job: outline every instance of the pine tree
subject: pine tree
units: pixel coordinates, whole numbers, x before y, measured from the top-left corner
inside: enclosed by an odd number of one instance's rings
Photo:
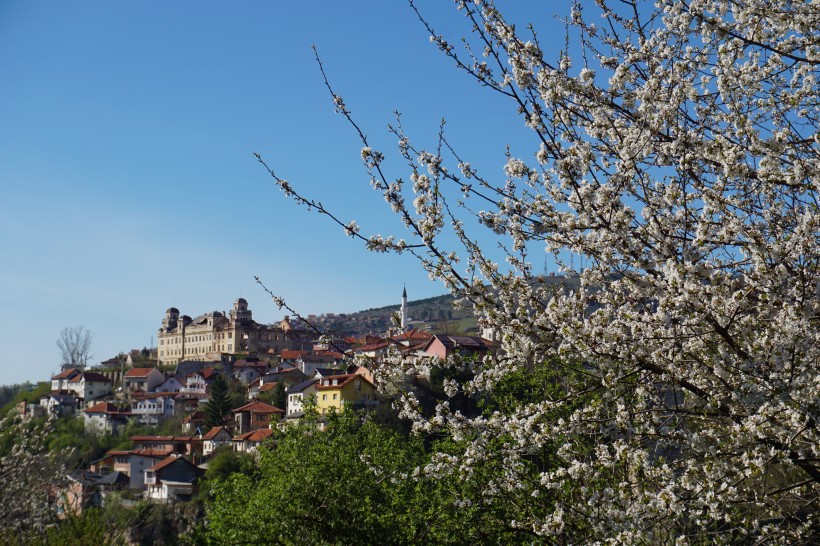
[[[231,407],[228,383],[222,375],[218,375],[209,387],[209,398],[205,408],[206,418],[206,425],[209,427],[223,425],[225,421],[225,415],[230,411]]]

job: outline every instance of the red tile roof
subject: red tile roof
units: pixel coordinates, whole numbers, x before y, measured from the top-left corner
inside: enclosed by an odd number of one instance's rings
[[[70,377],[75,374],[78,374],[79,372],[77,368],[69,368],[52,377],[52,381],[53,380],[65,379]]]
[[[143,443],[150,442],[160,443],[175,442],[188,442],[195,439],[194,436],[166,436],[144,435],[139,435],[128,438],[130,441]]]
[[[358,347],[354,352],[364,352],[377,350],[386,348],[389,346],[395,346],[398,342],[392,340],[385,340],[372,343]]]
[[[359,378],[372,386],[375,386],[362,374],[357,374],[348,374],[329,376],[321,378],[317,387],[319,389],[337,389],[342,387],[355,378]],[[338,384],[334,385],[332,383],[335,378]]]
[[[94,413],[117,414],[128,414],[131,412],[122,411],[116,406],[108,402],[101,402],[87,409],[81,410],[85,413]]]
[[[307,351],[283,349],[280,354],[281,360],[290,360],[299,358],[302,354],[306,354]]]
[[[331,357],[335,359],[340,359],[344,357],[344,355],[343,354],[336,351],[330,350],[322,350],[320,351],[316,351],[314,354],[318,356],[324,356]]]
[[[226,432],[232,437],[231,433],[226,427],[222,426],[215,426],[210,429],[202,438],[202,440],[211,440],[217,436],[220,432],[224,430]]]
[[[166,457],[166,458],[146,470],[155,472],[161,470],[166,467],[180,460],[183,461],[189,465],[194,466],[190,462],[178,455],[173,454]]]
[[[233,441],[243,441],[260,442],[269,437],[273,434],[273,429],[268,428],[266,429],[260,429],[248,432],[233,438]]]
[[[396,335],[391,338],[398,341],[406,340],[417,341],[424,341],[428,340],[433,337],[432,333],[425,331],[416,329],[412,329],[405,332]]]
[[[219,373],[216,369],[212,367],[208,367],[201,370],[195,371],[187,375],[186,378],[189,378],[196,375],[203,377],[203,379],[208,380],[215,376],[219,374]]]
[[[205,413],[201,411],[194,411],[193,413],[187,416],[182,419],[182,423],[189,423],[193,421],[201,420],[205,419]]]
[[[284,411],[271,405],[255,400],[231,411],[234,413],[246,412],[261,413],[284,413]]]
[[[174,451],[170,450],[144,449],[137,450],[130,450],[128,454],[147,457],[158,458],[163,458],[168,456]]]
[[[132,368],[126,373],[124,377],[128,378],[135,377],[146,377],[157,368]]]

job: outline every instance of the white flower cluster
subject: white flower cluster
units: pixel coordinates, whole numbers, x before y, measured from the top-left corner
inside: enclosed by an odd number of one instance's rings
[[[344,230],[346,235],[351,237],[359,233],[360,228],[355,220],[351,220],[349,223],[344,226]]]

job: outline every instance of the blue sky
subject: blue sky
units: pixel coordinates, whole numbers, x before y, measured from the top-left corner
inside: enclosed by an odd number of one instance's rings
[[[472,162],[501,177],[506,144],[513,146],[514,156],[531,157],[534,150],[510,105],[476,87],[429,44],[427,33],[404,2],[377,0],[337,2],[119,2],[6,0],[0,4],[0,296],[1,384],[47,379],[60,366],[56,340],[63,327],[81,325],[94,332],[93,362],[150,344],[166,308],[172,305],[193,316],[211,310],[228,310],[236,297],[246,297],[257,321],[271,322],[283,316],[253,280],[255,274],[302,313],[346,312],[398,303],[405,283],[411,300],[445,293],[442,286],[430,282],[411,257],[372,255],[326,220],[296,207],[278,191],[252,154],[257,152],[296,188],[334,208],[343,219],[356,219],[365,233],[401,233],[380,195],[371,191],[359,158],[360,144],[342,118],[334,113],[310,46],[317,45],[330,79],[376,147],[393,155],[396,141],[385,130],[398,109],[409,132],[420,147],[433,148],[440,118],[447,117],[449,136]],[[556,54],[564,35],[552,12],[569,8],[556,3],[529,0],[512,3],[514,20],[540,19],[543,40],[554,39]],[[429,0],[418,3],[441,33],[464,34],[463,22],[449,1]]]

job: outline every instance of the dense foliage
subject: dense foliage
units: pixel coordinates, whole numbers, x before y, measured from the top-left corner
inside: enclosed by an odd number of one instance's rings
[[[516,500],[500,493],[493,499],[483,499],[485,484],[507,472],[502,459],[490,457],[480,463],[469,477],[420,478],[419,469],[431,463],[431,453],[446,452],[458,457],[464,454],[467,445],[447,439],[427,438],[435,447],[416,436],[408,436],[349,411],[329,417],[326,430],[318,430],[315,417],[278,435],[261,451],[257,472],[235,472],[226,479],[212,481],[208,512],[208,539],[215,544],[398,544],[530,543],[535,537],[530,531],[515,528],[508,521],[518,510]],[[542,510],[553,503],[548,496],[531,506],[533,510]],[[533,469],[547,461],[537,457],[530,463]]]

